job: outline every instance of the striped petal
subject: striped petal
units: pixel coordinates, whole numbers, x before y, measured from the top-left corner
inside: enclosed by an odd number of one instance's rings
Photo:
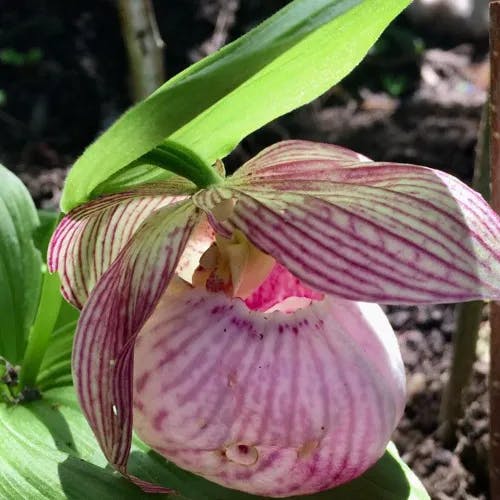
[[[358,163],[364,161],[370,161],[367,157],[348,149],[334,145],[307,141],[289,140],[277,143],[265,149],[238,169],[229,180],[233,185],[243,185],[247,186],[268,184],[272,185],[276,184],[278,189],[285,189],[285,185],[292,186],[299,181],[315,182],[327,180],[335,172],[353,163]]]
[[[61,290],[66,299],[80,310],[86,301],[89,294],[101,276],[108,268],[144,220],[151,214],[162,207],[185,198],[185,193],[191,189],[189,182],[171,181],[150,185],[145,185],[139,189],[98,198],[71,211],[63,218],[53,235],[49,246],[48,265],[50,272],[59,271],[61,279]]]
[[[97,283],[83,309],[75,336],[73,355],[74,382],[81,406],[108,460],[125,475],[131,439],[133,350],[135,337],[153,310],[173,275],[189,237],[198,220],[197,210],[190,201],[183,201],[157,210],[144,222]],[[150,488],[137,480],[143,488]]]
[[[300,278],[307,282],[305,274],[309,275],[309,285],[325,292],[355,299],[394,303],[450,302],[500,297],[500,224],[498,215],[493,212],[481,196],[453,177],[442,172],[419,166],[391,163],[377,163],[355,159],[355,153],[330,145],[301,141],[286,141],[267,149],[246,164],[229,180],[229,184],[250,196],[241,198],[235,221],[237,227],[254,235],[254,244],[261,242],[278,227],[274,244],[268,241],[261,248],[276,257]],[[302,244],[290,250],[282,248],[288,238]],[[303,256],[297,260],[298,248],[307,248]],[[255,223],[261,215],[266,222],[258,227]],[[265,191],[262,195],[252,190]],[[230,232],[226,222],[225,231]]]
[[[248,163],[230,179],[226,188],[212,189],[198,197],[204,210],[230,197],[236,202],[232,215],[221,224],[226,234],[238,227],[257,246],[274,257],[295,275],[316,290],[354,300],[374,301],[384,303],[424,303],[466,301],[485,298],[500,299],[500,219],[480,195],[452,176],[432,169],[411,165],[389,163],[359,162],[340,158],[336,147],[300,142],[300,149],[293,145],[287,154],[286,146],[270,148]],[[317,152],[332,149],[331,160]]]
[[[404,404],[404,371],[396,340],[386,317],[377,305],[327,298],[290,314],[280,312],[264,313],[249,310],[242,301],[202,290],[185,287],[184,291],[168,290],[136,341],[134,373],[134,428],[141,438],[166,457],[181,466],[227,486],[266,496],[284,496],[303,494],[332,487],[357,477],[380,457],[402,413]]]

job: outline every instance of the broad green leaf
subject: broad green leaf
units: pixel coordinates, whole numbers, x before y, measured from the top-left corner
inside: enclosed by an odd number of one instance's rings
[[[79,319],[80,311],[70,304],[63,299],[61,303],[61,307],[60,308],[58,317],[54,328],[55,334],[60,329],[64,327],[70,323],[74,323]]]
[[[37,386],[42,392],[52,388],[72,385],[71,358],[74,332],[76,328],[76,321],[72,321],[54,331],[51,337],[49,346],[43,359],[37,381]],[[70,306],[65,303],[69,309]],[[76,312],[77,310],[72,308]]]
[[[122,191],[125,187],[129,188],[142,184],[159,180],[166,180],[174,175],[174,174],[164,169],[159,168],[146,160],[144,161],[135,161],[128,167],[117,172],[100,185],[93,191],[92,196],[97,196],[103,194],[110,194]]]
[[[161,495],[147,495],[110,470],[97,446],[93,435],[78,406],[73,388],[69,386],[46,391],[42,400],[36,401],[23,406],[8,407],[0,404],[0,498],[13,499],[59,499],[82,500],[97,498],[101,500],[161,498],[168,498]],[[327,492],[296,498],[314,500],[423,500],[429,498],[419,481],[402,462],[394,448],[391,444],[384,457],[360,478],[348,484]],[[178,468],[152,452],[142,443],[135,441],[130,460],[130,471],[144,478],[171,486],[179,492],[178,500],[249,500],[261,498],[224,488]]]
[[[33,234],[39,223],[38,215],[32,200],[27,190],[20,180],[11,172],[0,164],[0,309],[1,313],[0,330],[0,354],[12,363],[19,363],[22,359],[29,330],[34,318],[39,298],[42,274],[42,260],[33,240]]]
[[[171,79],[148,98],[123,115],[116,123],[93,143],[76,162],[67,179],[61,203],[63,210],[67,211],[89,199],[97,187],[98,193],[107,191],[100,184],[168,138],[190,149],[206,162],[210,163],[225,156],[246,136],[277,117],[311,101],[337,82],[356,66],[392,19],[409,4],[409,0],[295,0],[249,33]],[[132,175],[137,180],[141,168]],[[147,178],[151,179],[151,169],[147,170]]]
[[[34,241],[37,248],[38,248],[42,255],[43,262],[46,262],[47,252],[48,245],[52,234],[57,224],[59,214],[57,212],[46,210],[38,210],[38,215],[40,223],[34,234]]]
[[[37,375],[43,359],[44,354],[48,345],[58,317],[62,298],[60,290],[60,282],[58,274],[51,274],[44,272],[39,304],[34,322],[30,330],[27,346],[22,364],[20,375],[20,384],[22,388],[26,387],[35,387]]]
[[[25,352],[20,375],[21,386],[36,386],[42,389],[55,386],[66,385],[72,382],[70,365],[72,337],[79,312],[63,299],[60,290],[60,280],[57,274],[49,274],[44,264],[43,277],[40,298],[35,318],[30,330],[28,345]],[[44,263],[46,261],[48,244],[58,221],[58,213],[50,211],[38,210],[40,224],[35,232],[34,237],[35,244],[43,256]],[[61,353],[57,351],[60,336],[56,335],[60,329],[69,330],[70,340],[64,345],[69,344],[69,350],[64,348],[64,364],[61,358]],[[44,367],[43,388],[37,383],[39,367]],[[50,364],[53,360],[51,356],[56,351],[55,367]],[[61,365],[68,369],[66,373],[60,375]],[[48,353],[44,354],[49,343]],[[63,329],[70,323],[70,328]]]
[[[25,406],[8,407],[0,405],[0,498],[11,499],[44,499],[135,498],[136,488],[106,469],[104,459],[96,447],[95,440],[78,408],[72,387],[67,387],[56,392],[48,393],[44,399]]]

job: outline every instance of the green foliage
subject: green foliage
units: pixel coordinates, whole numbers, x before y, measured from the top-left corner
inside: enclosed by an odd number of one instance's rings
[[[43,281],[40,300],[38,306],[36,317],[31,328],[27,346],[22,365],[20,375],[20,380],[21,390],[25,387],[34,388],[36,385],[36,380],[44,356],[51,339],[51,335],[57,320],[62,299],[60,291],[60,281],[58,275],[45,272],[43,276]]]
[[[0,309],[1,313],[0,330],[0,355],[15,365],[20,362],[23,356],[30,327],[33,321],[38,303],[42,278],[42,258],[33,241],[33,233],[39,225],[39,219],[33,202],[26,188],[16,176],[0,164]]]
[[[37,212],[28,192],[20,180],[12,173],[0,165],[0,284],[0,309],[2,313],[2,320],[0,324],[0,357],[13,365],[21,364],[20,381],[17,385],[17,369],[9,379],[8,384],[0,383],[3,399],[10,398],[23,397],[20,393],[25,386],[34,388],[37,376],[46,349],[55,328],[61,328],[71,323],[71,334],[78,315],[77,311],[67,304],[61,305],[60,283],[57,274],[49,275],[46,270],[45,262],[49,240],[59,217],[55,213],[44,211]],[[8,366],[4,360],[3,367]]]
[[[77,161],[69,174],[62,197],[62,210],[67,211],[91,198],[96,190],[106,193],[104,182],[168,138],[190,149],[206,163],[211,164],[217,159],[225,157],[243,138],[270,121],[312,100],[336,83],[357,65],[390,21],[408,4],[410,0],[295,0],[249,33],[168,81],[148,98],[126,113],[91,145]],[[140,167],[136,167],[135,179],[140,178]],[[161,178],[165,172],[159,168],[156,177]],[[150,166],[146,172],[151,180]]]
[[[106,460],[97,448],[92,432],[80,411],[73,388],[68,386],[45,391],[43,400],[35,401],[23,406],[0,406],[0,498],[33,498],[83,500],[90,498],[111,499],[167,498],[159,495],[147,495],[106,467]],[[354,499],[421,500],[429,498],[419,481],[400,459],[392,444],[383,458],[360,478],[331,491],[299,498],[314,500],[350,500]],[[180,500],[248,500],[261,498],[224,488],[178,468],[160,457],[136,440],[133,446],[130,463],[130,471],[144,478],[164,484],[176,489]]]
[[[386,60],[386,68],[382,64],[380,70],[376,72],[379,76],[381,88],[393,96],[399,96],[412,89],[412,87],[419,79],[419,60],[424,50],[425,46],[423,40],[407,28],[403,26],[391,26],[384,34],[384,35],[374,47],[372,57],[379,61]]]
[[[52,352],[58,345],[58,338],[54,332],[63,329],[72,338],[79,312],[63,300],[60,291],[60,280],[57,274],[49,274],[44,265],[42,287],[36,315],[30,330],[29,338],[20,373],[20,389],[29,388],[45,389],[40,385],[39,372],[42,364],[53,361],[56,365],[50,373],[53,377],[51,388],[59,383],[57,375],[60,362],[60,356],[53,360],[46,351]],[[40,223],[33,235],[34,243],[42,254],[45,262],[50,238],[58,222],[58,213],[40,210],[38,214]],[[64,351],[68,364],[70,364],[71,346],[69,351]],[[64,381],[71,380],[66,377]]]
[[[369,89],[375,92],[385,92],[394,97],[398,97],[412,91],[419,80],[420,66],[420,58],[425,48],[424,40],[400,17],[392,24],[388,28],[370,50],[368,55],[364,62],[342,81],[342,87],[352,93],[356,94],[362,89]]]
[[[31,64],[37,63],[42,60],[43,55],[42,51],[38,48],[33,48],[25,52],[21,52],[13,48],[7,48],[0,50],[0,62],[7,65],[13,66],[20,67]]]
[[[55,330],[52,334],[48,348],[43,359],[37,379],[37,387],[43,393],[52,388],[68,386],[72,384],[71,363],[71,356],[74,332],[76,327],[76,319]],[[78,315],[76,309],[72,309],[75,313],[76,318]]]
[[[56,212],[47,210],[38,210],[39,225],[36,229],[33,234],[34,243],[41,253],[44,262],[46,261],[48,245],[52,234],[58,222],[58,215]]]

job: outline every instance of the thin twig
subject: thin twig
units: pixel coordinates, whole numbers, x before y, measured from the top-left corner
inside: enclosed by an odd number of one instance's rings
[[[128,51],[133,99],[139,101],[146,97],[162,84],[165,79],[164,56],[164,44],[160,36],[151,0],[119,0],[119,7],[123,37]]]
[[[236,21],[236,13],[240,5],[240,0],[220,0],[211,7],[216,7],[216,16],[214,24],[214,30],[211,36],[198,48],[190,52],[190,57],[193,61],[197,61],[221,48],[226,43],[229,36],[229,33]],[[206,9],[210,11],[213,9]]]
[[[491,183],[492,205],[493,209],[500,213],[500,1],[492,1],[490,5],[490,59],[491,65],[490,98],[491,150]],[[490,379],[490,476],[491,498],[495,500],[500,500],[500,302],[491,302],[491,333],[490,354],[491,358]]]

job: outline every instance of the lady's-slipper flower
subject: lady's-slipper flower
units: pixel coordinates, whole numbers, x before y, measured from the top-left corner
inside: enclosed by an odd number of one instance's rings
[[[71,211],[61,222],[50,243],[49,268],[60,273],[64,296],[82,311],[75,338],[73,361],[75,384],[83,410],[109,462],[126,476],[133,426],[144,442],[179,465],[229,487],[269,496],[288,496],[329,488],[354,478],[371,466],[382,454],[404,408],[404,370],[393,331],[380,307],[369,302],[397,304],[445,303],[486,298],[500,299],[500,220],[481,196],[450,175],[420,166],[372,162],[345,148],[302,141],[285,141],[265,150],[221,183],[202,189],[183,179],[138,187],[126,192],[101,197]],[[131,477],[148,492],[162,489]]]

